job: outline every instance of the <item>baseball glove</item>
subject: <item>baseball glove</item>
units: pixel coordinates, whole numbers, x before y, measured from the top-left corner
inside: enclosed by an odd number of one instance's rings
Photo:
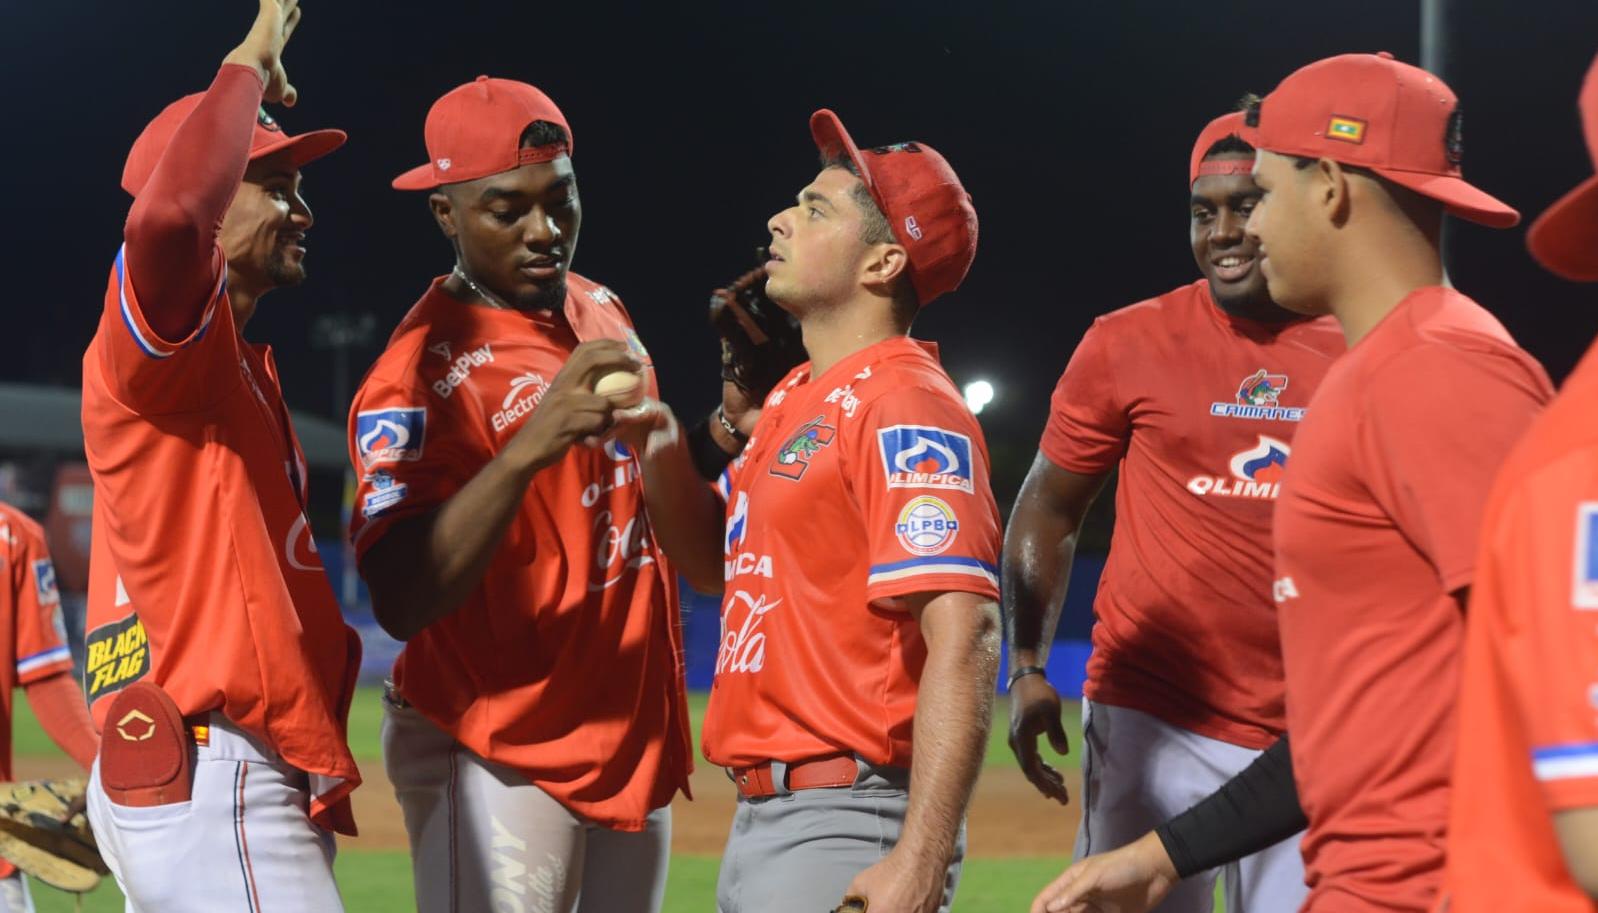
[[[87,782],[80,778],[0,783],[0,856],[33,878],[65,891],[80,893],[91,891],[108,871],[100,855],[85,812],[83,798]]]
[[[763,265],[744,273],[729,285],[712,293],[709,312],[711,322],[722,341],[721,372],[723,379],[736,385],[756,404],[760,403],[775,384],[806,358],[797,320],[764,295],[765,275]],[[766,258],[766,249],[756,251],[762,265]]]

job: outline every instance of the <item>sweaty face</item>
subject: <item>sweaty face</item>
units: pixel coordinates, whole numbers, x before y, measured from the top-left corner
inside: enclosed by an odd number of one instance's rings
[[[1270,299],[1259,263],[1257,242],[1243,230],[1260,197],[1260,191],[1252,178],[1245,173],[1203,175],[1193,184],[1190,202],[1190,242],[1197,266],[1207,280],[1218,303],[1229,312],[1245,314],[1270,305]],[[1242,154],[1224,154],[1207,160],[1249,162],[1252,157]]]
[[[817,305],[844,300],[854,293],[857,284],[859,261],[868,248],[862,238],[862,214],[851,193],[861,182],[844,168],[827,167],[799,194],[794,205],[772,216],[767,225],[771,235],[770,258],[766,264],[768,296],[789,311],[799,314]]]
[[[260,291],[297,284],[305,278],[304,259],[306,255],[305,235],[315,220],[300,193],[302,175],[281,154],[250,162],[240,188],[224,217],[219,239],[231,273]]]
[[[566,295],[566,279],[575,249],[581,222],[581,208],[571,159],[563,155],[549,162],[524,165],[515,170],[450,186],[434,197],[435,212],[445,233],[457,241],[462,261],[473,280],[518,309],[540,310],[561,308]],[[448,201],[441,211],[439,197]]]
[[[1317,315],[1327,313],[1321,278],[1324,267],[1324,217],[1316,205],[1315,169],[1298,169],[1291,158],[1261,150],[1257,153],[1253,179],[1263,193],[1247,222],[1247,232],[1258,244],[1260,269],[1266,280],[1270,296],[1279,306],[1298,313]]]

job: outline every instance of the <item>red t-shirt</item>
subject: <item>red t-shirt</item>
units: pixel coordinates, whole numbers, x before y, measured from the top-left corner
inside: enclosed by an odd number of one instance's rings
[[[1099,317],[1084,335],[1056,387],[1040,450],[1055,466],[1092,476],[1120,468],[1112,544],[1095,601],[1096,622],[1085,693],[1093,701],[1140,710],[1181,728],[1250,748],[1267,748],[1285,728],[1282,673],[1274,607],[1271,602],[1270,515],[1296,429],[1331,360],[1346,348],[1341,330],[1330,317],[1273,326],[1229,315],[1214,303],[1204,279],[1161,296]]]
[[[359,667],[360,639],[343,619],[317,554],[304,513],[307,470],[283,400],[269,348],[248,345],[238,334],[222,278],[198,327],[185,340],[164,341],[147,323],[120,252],[110,276],[98,330],[84,357],[82,418],[86,455],[95,483],[86,644],[85,688],[97,726],[103,729],[111,695],[146,675],[165,690],[185,716],[215,710],[274,749],[287,764],[311,774],[311,817],[323,826],[354,834],[346,797],[360,779],[346,742],[346,719]],[[226,277],[218,247],[213,276]]]
[[[720,767],[746,767],[769,760],[794,761],[845,752],[879,765],[909,766],[916,694],[927,651],[919,626],[895,598],[917,593],[965,591],[996,599],[1000,525],[989,483],[989,461],[981,429],[933,354],[912,338],[894,337],[851,354],[814,379],[802,364],[770,393],[755,431],[722,483],[728,498],[722,636],[703,734],[704,755]]]
[[[1306,910],[1425,911],[1440,883],[1455,732],[1454,719],[1464,622],[1455,593],[1473,582],[1477,536],[1488,487],[1506,455],[1553,391],[1544,371],[1483,308],[1454,291],[1432,286],[1412,293],[1333,366],[1302,423],[1275,512],[1276,595],[1287,684],[1287,714],[1299,795],[1310,822],[1303,847],[1310,893]]]
[[[0,778],[12,780],[12,715],[14,688],[71,671],[72,661],[66,640],[55,574],[42,527],[11,505],[0,503],[0,556],[7,585],[0,589],[0,655],[6,658],[0,665]]]
[[[675,578],[649,529],[636,458],[615,443],[597,450],[576,444],[557,462],[536,474],[479,586],[459,609],[410,638],[395,665],[394,680],[408,702],[478,755],[514,769],[576,813],[618,830],[640,830],[651,810],[667,805],[692,770]],[[648,358],[620,301],[609,289],[571,273],[563,316],[470,305],[448,296],[438,279],[402,321],[355,396],[350,417],[350,454],[360,480],[350,532],[361,556],[398,519],[438,508],[478,474],[525,425],[576,344],[593,338],[626,339],[641,358]],[[655,395],[655,375],[648,371],[648,390]]]
[[[1468,614],[1445,882],[1450,913],[1596,913],[1598,907],[1571,879],[1551,821],[1555,812],[1598,807],[1598,421],[1598,350],[1594,348],[1504,464],[1488,503]]]

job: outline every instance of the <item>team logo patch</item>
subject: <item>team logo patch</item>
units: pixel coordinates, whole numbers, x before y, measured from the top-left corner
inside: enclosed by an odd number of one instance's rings
[[[1301,407],[1282,406],[1279,400],[1289,381],[1288,375],[1271,373],[1263,367],[1241,381],[1234,396],[1234,402],[1213,402],[1209,411],[1212,416],[1264,420],[1301,421],[1305,410]]]
[[[941,499],[930,495],[923,495],[911,499],[900,512],[894,529],[902,546],[910,553],[921,556],[931,556],[941,554],[954,543],[960,525],[953,509]]]
[[[362,509],[363,518],[370,519],[403,501],[408,493],[408,485],[396,481],[391,473],[385,470],[378,470],[368,478],[373,490],[365,496]]]
[[[1577,505],[1574,578],[1572,601],[1575,608],[1589,610],[1598,608],[1598,502],[1586,501]]]
[[[802,478],[812,458],[833,441],[836,435],[836,427],[824,424],[824,416],[817,416],[799,429],[778,451],[769,470],[772,475],[796,481]]]
[[[645,347],[636,331],[629,327],[624,330],[625,340],[631,353],[637,357],[641,363],[647,366],[651,365],[652,361],[649,353]],[[604,289],[605,293],[613,301],[615,296],[610,294],[608,289]]]
[[[84,689],[89,704],[103,696],[117,691],[138,680],[148,673],[151,665],[147,635],[137,615],[131,614],[122,619],[97,628],[87,634],[85,641]]]
[[[885,427],[877,432],[888,488],[915,488],[959,490],[969,493],[974,491],[971,440],[966,435],[936,427],[905,425]]]
[[[356,418],[355,434],[358,453],[365,466],[386,462],[415,461],[421,459],[425,440],[426,407],[404,407],[358,412]]]
[[[52,561],[48,558],[43,558],[32,561],[32,566],[38,602],[42,606],[58,605],[60,600],[55,571]]]
[[[1330,119],[1326,131],[1327,138],[1353,144],[1363,144],[1367,123],[1364,119],[1333,115]]]
[[[1230,477],[1199,475],[1187,482],[1187,487],[1194,495],[1273,500],[1279,495],[1280,483],[1290,452],[1289,444],[1274,438],[1260,434],[1256,445],[1233,455],[1229,463]]]

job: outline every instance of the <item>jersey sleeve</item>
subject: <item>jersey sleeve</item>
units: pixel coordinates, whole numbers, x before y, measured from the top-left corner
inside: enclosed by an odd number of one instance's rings
[[[163,339],[149,324],[129,276],[128,252],[125,246],[117,254],[111,269],[104,307],[93,347],[113,396],[127,408],[144,415],[174,414],[196,410],[216,401],[241,382],[237,338],[226,292],[226,272],[220,247],[212,252],[218,277],[197,327],[185,338],[176,340]]]
[[[846,473],[864,523],[869,557],[867,598],[876,602],[913,593],[963,591],[998,598],[997,571],[1001,534],[998,512],[991,490],[988,454],[980,428],[970,411],[949,392],[906,384],[866,404],[858,418],[847,423]]]
[[[1589,480],[1586,485],[1522,487],[1484,533],[1484,581],[1493,589],[1483,603],[1501,615],[1495,628],[1506,635],[1493,639],[1491,661],[1498,666],[1498,680],[1507,684],[1505,699],[1523,725],[1532,753],[1528,760],[1550,811],[1598,806],[1598,688],[1594,670],[1598,670],[1598,489]]]
[[[67,643],[54,567],[41,530],[31,524],[25,527],[13,522],[11,528],[15,543],[12,550],[11,581],[16,609],[15,628],[15,660],[18,685],[23,685],[71,670],[72,662]]]
[[[1050,412],[1039,449],[1052,463],[1068,471],[1089,475],[1102,473],[1114,468],[1126,451],[1130,435],[1129,409],[1118,398],[1104,321],[1095,322],[1083,336],[1058,382],[1051,398]]]
[[[1428,343],[1392,359],[1370,376],[1356,447],[1368,472],[1374,497],[1393,518],[1405,536],[1431,561],[1445,590],[1454,591],[1471,583],[1486,492],[1515,442],[1520,438],[1553,392],[1541,372],[1509,354],[1464,350],[1440,343]]]
[[[363,383],[352,404],[348,425],[348,447],[356,484],[349,534],[359,558],[394,520],[438,508],[464,486],[492,456],[480,435],[472,432],[468,397],[458,395],[447,400],[433,395],[420,375],[404,380],[386,378],[374,371]]]

